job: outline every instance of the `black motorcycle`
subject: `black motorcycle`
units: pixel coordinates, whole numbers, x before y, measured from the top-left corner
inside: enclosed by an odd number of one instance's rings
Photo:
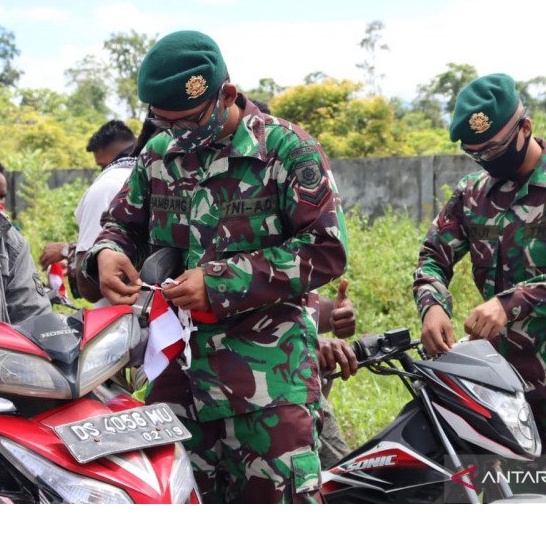
[[[546,472],[541,469],[541,440],[530,408],[525,398],[526,384],[512,366],[485,340],[460,341],[448,352],[434,359],[427,357],[420,341],[412,339],[408,329],[401,328],[378,335],[367,335],[354,342],[352,347],[361,366],[373,373],[399,377],[411,394],[411,398],[390,425],[323,473],[323,492],[328,503],[479,503],[502,502],[545,502],[546,498],[537,488]],[[338,373],[329,376],[328,380],[340,377]]]

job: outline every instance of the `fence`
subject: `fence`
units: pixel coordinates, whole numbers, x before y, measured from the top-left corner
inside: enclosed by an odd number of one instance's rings
[[[478,167],[471,159],[461,155],[451,155],[449,156],[427,156],[392,158],[366,158],[331,160],[332,169],[345,210],[349,210],[353,206],[358,204],[362,213],[372,218],[382,215],[387,204],[396,210],[406,210],[416,222],[432,218],[438,211],[443,199],[443,187],[447,185],[453,190],[459,178]]]
[[[372,218],[382,215],[387,204],[397,210],[406,210],[416,222],[432,218],[438,211],[439,205],[443,199],[442,188],[446,185],[453,188],[461,176],[477,168],[476,164],[464,155],[446,155],[442,156],[418,156],[414,157],[337,159],[331,161],[331,166],[345,210],[358,205],[362,213]],[[59,170],[53,171],[48,183],[52,189],[79,177],[91,183],[98,172],[93,168],[83,170]],[[6,205],[13,219],[17,219],[17,213],[24,207],[17,195],[17,190],[23,179],[21,172],[10,172],[8,176],[8,193]]]

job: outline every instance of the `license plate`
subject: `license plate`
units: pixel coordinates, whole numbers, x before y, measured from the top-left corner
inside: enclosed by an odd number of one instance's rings
[[[141,406],[128,410],[95,416],[78,421],[54,427],[55,431],[75,459],[81,463],[85,463],[112,454],[153,447],[187,439],[191,437],[190,433],[177,417],[168,405],[164,403],[160,403],[147,406]]]

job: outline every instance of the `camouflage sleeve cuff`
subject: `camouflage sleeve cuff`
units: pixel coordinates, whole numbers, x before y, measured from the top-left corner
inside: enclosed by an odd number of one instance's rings
[[[432,305],[440,305],[450,318],[452,315],[453,308],[451,295],[442,284],[442,290],[436,290],[434,285],[439,284],[440,283],[435,283],[432,285],[427,285],[419,287],[416,292],[416,302],[419,315],[422,320]]]
[[[501,304],[506,314],[508,322],[512,322],[522,320],[532,314],[534,307],[533,303],[525,298],[525,292],[526,288],[523,286],[518,286],[506,292],[497,294],[497,298]]]
[[[97,261],[97,257],[100,252],[105,249],[109,249],[123,253],[121,247],[114,243],[110,242],[102,242],[95,245],[88,251],[83,260],[81,270],[84,277],[98,283],[99,279]]]
[[[201,265],[204,276],[205,285],[213,313],[220,320],[234,313],[231,305],[228,305],[231,297],[228,290],[226,274],[228,269],[227,263],[222,261],[217,261],[208,263]]]
[[[421,321],[423,320],[426,314],[431,307],[435,305],[439,305],[443,308],[447,315],[451,318],[451,310],[441,303],[432,297],[432,298],[425,303],[420,301],[418,304],[418,310]]]

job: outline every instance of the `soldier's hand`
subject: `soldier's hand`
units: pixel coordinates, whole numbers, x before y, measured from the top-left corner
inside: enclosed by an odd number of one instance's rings
[[[470,339],[490,339],[498,335],[501,330],[506,326],[508,318],[504,309],[498,298],[494,297],[492,299],[477,306],[471,313],[464,324],[465,332],[470,335]]]
[[[356,315],[351,300],[347,294],[347,290],[349,282],[347,279],[342,279],[340,283],[333,307],[330,320],[333,333],[340,338],[344,338],[352,336],[356,330]]]
[[[137,271],[129,259],[125,254],[109,249],[102,249],[97,256],[97,263],[99,274],[99,284],[102,295],[112,304],[123,304],[132,305],[137,301],[142,282]]]
[[[209,311],[211,308],[204,280],[203,270],[199,267],[193,269],[187,270],[171,283],[162,285],[164,298],[184,310],[197,311]]]
[[[425,315],[423,321],[421,339],[426,350],[430,356],[436,356],[439,354],[447,352],[455,343],[454,337],[453,326],[450,318],[440,305],[432,305]]]

